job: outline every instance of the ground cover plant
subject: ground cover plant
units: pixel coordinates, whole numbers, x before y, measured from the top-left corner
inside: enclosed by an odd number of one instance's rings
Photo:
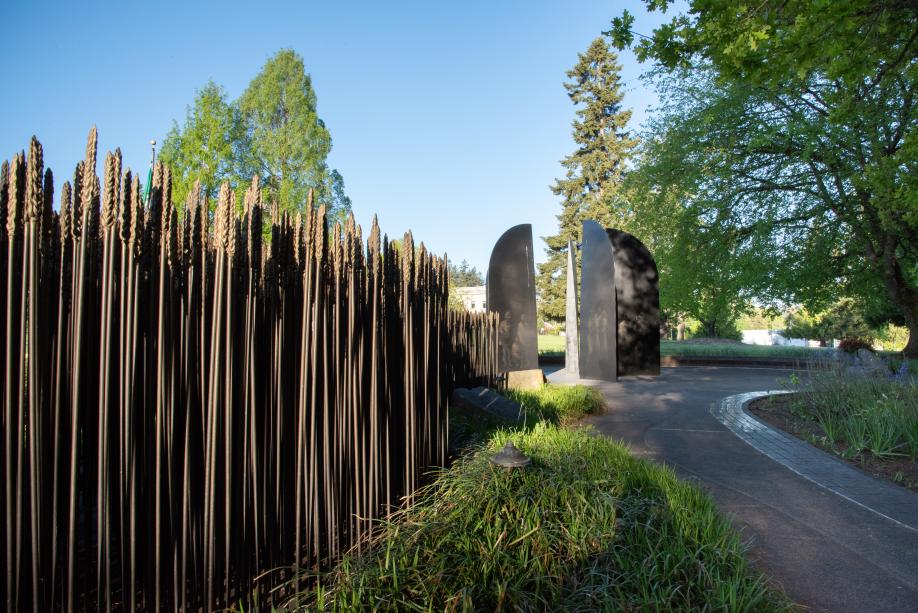
[[[792,382],[801,392],[785,397],[778,396],[755,404],[749,408],[757,416],[868,471],[918,491],[918,386],[915,379],[903,372],[899,377],[853,376],[840,368],[825,365],[812,369],[803,384],[795,378]]]
[[[527,610],[578,611],[615,610],[783,610],[790,607],[782,595],[769,588],[763,576],[749,569],[739,536],[702,491],[677,479],[673,471],[633,457],[625,447],[584,428],[564,428],[558,423],[601,409],[601,397],[589,388],[547,386],[531,392],[507,393],[546,418],[515,430],[500,429],[483,432],[483,443],[474,446],[418,493],[414,502],[380,523],[368,547],[349,556],[329,574],[314,578],[314,586],[291,604],[308,610],[454,610],[458,611]],[[496,467],[488,459],[509,440],[533,461],[528,469],[509,471]]]

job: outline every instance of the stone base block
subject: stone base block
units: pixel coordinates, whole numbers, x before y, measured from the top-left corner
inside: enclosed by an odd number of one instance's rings
[[[545,381],[544,372],[540,369],[528,369],[530,370],[512,371],[507,373],[507,387],[510,389],[538,389]]]

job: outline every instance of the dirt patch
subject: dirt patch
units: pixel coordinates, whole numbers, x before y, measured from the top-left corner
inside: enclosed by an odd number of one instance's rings
[[[918,493],[918,462],[905,458],[880,458],[869,453],[861,453],[849,459],[840,455],[847,447],[843,444],[836,444],[830,441],[818,423],[805,415],[804,411],[794,409],[793,402],[805,397],[798,394],[786,394],[754,400],[745,409],[760,420],[825,451],[856,468],[894,484]]]

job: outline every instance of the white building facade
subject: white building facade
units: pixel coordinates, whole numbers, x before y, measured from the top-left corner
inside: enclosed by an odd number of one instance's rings
[[[466,310],[470,312],[484,312],[487,310],[486,297],[486,286],[472,286],[470,287],[459,287],[455,288],[455,293],[462,302]]]

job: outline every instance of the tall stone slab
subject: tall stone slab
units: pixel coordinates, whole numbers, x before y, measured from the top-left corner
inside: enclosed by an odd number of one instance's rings
[[[579,351],[579,326],[578,317],[579,309],[576,278],[576,260],[574,251],[575,246],[572,240],[568,242],[567,271],[566,308],[565,337],[566,341],[565,360],[565,370],[569,373],[579,377],[580,372]]]
[[[613,248],[616,296],[617,338],[617,371],[619,376],[644,374],[649,375],[658,375],[660,370],[660,332],[658,272],[655,262],[646,247],[631,234],[615,229],[606,229]]]
[[[502,372],[538,369],[537,330],[532,230],[530,224],[521,224],[508,229],[496,242],[490,258],[487,279],[487,310],[499,313],[500,323],[498,338],[498,368]]]
[[[604,228],[595,221],[587,220],[583,222],[583,236],[581,252],[581,268],[580,361],[580,377],[614,382],[617,377],[617,332],[615,274],[615,263],[612,243]]]

